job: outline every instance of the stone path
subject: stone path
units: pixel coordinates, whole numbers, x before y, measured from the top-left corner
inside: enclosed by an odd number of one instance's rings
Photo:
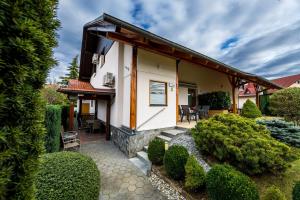
[[[166,199],[153,187],[148,179],[139,169],[134,166],[122,152],[109,141],[105,141],[102,137],[100,140],[87,144],[82,145],[80,151],[82,153],[91,156],[97,165],[100,170],[101,176],[101,188],[99,200],[104,200],[108,199],[113,200],[118,200],[116,199],[124,200],[128,199],[133,200],[151,200],[155,200]]]

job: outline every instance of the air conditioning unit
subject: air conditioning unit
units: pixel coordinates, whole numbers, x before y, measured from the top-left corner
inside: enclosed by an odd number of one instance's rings
[[[103,85],[109,87],[114,87],[115,82],[115,78],[113,74],[113,73],[108,72],[104,75],[103,80]]]
[[[92,63],[97,65],[98,63],[99,65],[99,60],[100,54],[94,53],[92,59]]]

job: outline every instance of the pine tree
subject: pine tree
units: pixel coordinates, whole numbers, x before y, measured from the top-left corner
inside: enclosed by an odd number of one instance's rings
[[[44,151],[44,146],[43,141],[45,129],[43,121],[45,114],[39,91],[44,84],[49,71],[56,63],[53,57],[53,49],[57,44],[56,35],[56,31],[59,25],[56,15],[58,0],[1,0],[0,3],[0,199],[34,199],[34,178],[38,168],[39,162],[38,158]]]
[[[67,67],[68,73],[67,72],[66,76],[61,77],[60,76],[61,80],[60,84],[67,85],[69,80],[72,79],[78,79],[79,74],[78,59],[78,55],[76,55],[72,60],[71,64],[70,62],[68,67],[68,69]]]

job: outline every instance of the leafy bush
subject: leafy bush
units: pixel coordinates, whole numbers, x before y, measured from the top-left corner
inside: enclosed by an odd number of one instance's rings
[[[68,103],[69,102],[66,94],[65,94],[58,92],[57,93],[58,85],[50,85],[41,89],[41,93],[42,97],[47,104],[58,105],[64,105]]]
[[[46,106],[45,122],[45,126],[47,131],[45,138],[45,146],[46,150],[48,153],[55,152],[59,151],[60,145],[60,141],[61,121],[61,107],[57,105],[50,105]]]
[[[160,165],[163,164],[163,160],[165,152],[165,145],[164,141],[158,138],[156,138],[150,142],[148,148],[148,157],[150,161],[154,164]]]
[[[207,175],[207,180],[206,184],[209,197],[209,199],[214,200],[259,200],[259,195],[255,184],[250,178],[238,171],[237,171],[228,165],[215,165],[210,170]]]
[[[164,161],[164,166],[166,171],[169,176],[176,180],[179,180],[184,178],[185,174],[185,170],[184,168],[187,161],[189,155],[187,150],[182,146],[177,145],[173,145],[165,152]]]
[[[228,92],[219,91],[217,92],[206,93],[204,94],[198,95],[199,105],[209,105],[211,110],[219,110],[228,109],[230,106],[231,102],[230,97]]]
[[[57,44],[55,32],[59,25],[56,15],[58,1],[48,0],[39,1],[27,0],[22,1],[0,0],[0,33],[1,37],[0,48],[0,130],[0,199],[32,199],[34,194],[33,180],[37,170],[38,164],[38,159],[44,148],[43,140],[45,131],[44,124],[43,124],[45,113],[40,94],[40,90],[44,84],[49,71],[56,63],[53,57],[53,49]]]
[[[292,194],[293,198],[293,200],[300,200],[300,181],[299,181],[297,182],[296,182],[295,186],[294,186]]]
[[[241,116],[249,118],[254,118],[261,117],[262,115],[261,111],[257,108],[256,104],[251,101],[252,100],[247,99],[247,100],[244,104],[241,112]]]
[[[286,198],[284,194],[276,187],[274,186],[272,186],[267,189],[265,194],[263,198],[261,199],[266,200],[286,200]]]
[[[195,157],[193,155],[189,156],[189,157],[185,166],[185,174],[186,172],[185,181],[185,187],[189,190],[196,191],[202,188],[205,184],[205,173],[203,168],[199,164]]]
[[[90,200],[99,198],[100,184],[100,174],[96,165],[92,159],[88,157],[78,153],[72,152],[57,152],[43,155],[41,159],[41,165],[36,180],[36,200],[42,200],[46,199],[51,200],[64,200],[68,199],[77,200]]]
[[[270,100],[270,109],[273,114],[276,115],[284,117],[286,120],[300,123],[300,111],[299,113],[300,107],[300,88],[294,88],[288,88],[280,90],[271,95]]]
[[[289,165],[289,161],[293,160],[294,156],[292,155],[290,147],[276,140],[270,136],[270,133],[265,126],[259,125],[252,119],[244,118],[234,114],[224,114],[215,116],[207,120],[200,121],[192,130],[192,135],[199,150],[205,154],[209,154],[221,161],[226,161],[235,166],[242,171],[249,174],[259,174],[265,172],[277,173],[286,170]]]
[[[259,124],[266,125],[266,126],[271,133],[271,136],[283,142],[296,147],[300,148],[300,127],[296,126],[294,126],[294,124],[290,122],[288,122],[278,119],[266,120],[260,119],[256,121]]]

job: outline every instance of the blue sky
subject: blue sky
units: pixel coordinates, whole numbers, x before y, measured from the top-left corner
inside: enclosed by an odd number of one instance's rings
[[[59,38],[59,46],[54,50],[54,55],[58,62],[58,66],[52,69],[49,75],[50,80],[57,79],[66,73],[66,68],[74,56],[80,53],[82,34],[82,28],[84,24],[96,18],[105,12],[183,45],[244,71],[261,75],[269,79],[300,73],[300,0],[217,0],[213,1],[209,0],[99,0],[59,0],[58,17],[61,22],[61,27],[58,32]]]

